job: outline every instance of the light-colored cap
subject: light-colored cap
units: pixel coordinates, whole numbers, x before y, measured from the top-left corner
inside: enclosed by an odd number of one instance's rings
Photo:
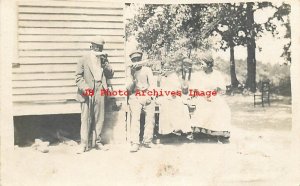
[[[91,43],[93,43],[99,45],[104,45],[105,44],[105,40],[100,36],[96,36],[92,39]]]
[[[142,57],[143,55],[144,54],[140,51],[136,51],[132,52],[129,56],[131,60],[132,59],[136,57]]]

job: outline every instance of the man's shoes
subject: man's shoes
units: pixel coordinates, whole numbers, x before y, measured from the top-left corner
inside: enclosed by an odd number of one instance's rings
[[[174,130],[172,133],[178,136],[181,136],[181,131],[179,130]]]
[[[153,148],[154,146],[154,144],[150,142],[146,142],[148,143],[145,143],[142,145],[146,148]]]
[[[130,152],[137,152],[139,149],[139,144],[137,144],[133,143],[132,145],[131,143]]]
[[[86,146],[87,145],[83,145],[82,144],[78,145],[78,146],[76,150],[76,154],[81,154],[89,150],[88,149]]]
[[[106,151],[110,149],[106,146],[105,146],[101,143],[96,142],[95,147],[96,150],[101,150]]]

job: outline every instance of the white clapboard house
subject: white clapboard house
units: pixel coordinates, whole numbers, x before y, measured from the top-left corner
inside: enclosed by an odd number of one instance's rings
[[[101,36],[105,39],[106,43],[104,51],[108,53],[109,60],[115,71],[115,76],[110,82],[114,89],[122,89],[125,82],[125,47],[124,38],[125,34],[124,17],[124,3],[115,2],[63,0],[43,0],[35,1],[20,0],[10,2],[10,5],[14,6],[15,14],[9,21],[15,21],[17,24],[11,24],[11,29],[14,35],[15,48],[10,49],[15,53],[11,66],[12,79],[11,88],[13,107],[13,116],[38,115],[80,113],[80,108],[79,103],[75,100],[77,89],[75,82],[75,74],[76,64],[82,54],[89,50],[91,38],[95,36]],[[112,111],[108,105],[106,116],[107,121],[115,121],[118,116],[118,112]],[[120,101],[126,99],[118,97]],[[121,116],[122,120],[126,117]],[[10,16],[14,13],[10,12]]]

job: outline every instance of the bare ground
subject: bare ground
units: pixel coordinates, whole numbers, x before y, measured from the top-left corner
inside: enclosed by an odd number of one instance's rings
[[[4,185],[14,186],[57,185],[70,186],[119,185],[203,185],[207,186],[230,185],[273,185],[300,185],[300,180],[295,173],[300,163],[295,161],[291,148],[291,109],[290,98],[281,98],[272,102],[270,107],[253,107],[253,97],[234,96],[226,98],[232,110],[232,135],[230,144],[208,143],[201,142],[162,144],[150,149],[142,148],[138,153],[128,153],[128,145],[111,144],[109,151],[99,151],[93,150],[81,155],[75,154],[74,148],[63,144],[50,147],[50,153],[41,153],[29,147],[17,148],[8,158],[7,169],[2,175]]]

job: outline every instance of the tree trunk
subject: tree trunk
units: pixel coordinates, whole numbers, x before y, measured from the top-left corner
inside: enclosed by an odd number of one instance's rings
[[[230,48],[230,66],[231,82],[231,86],[235,88],[238,86],[239,82],[237,79],[236,74],[235,65],[234,50],[234,45],[231,41]]]
[[[249,36],[247,44],[247,73],[246,86],[248,89],[249,87],[251,92],[255,92],[256,90],[256,57],[255,53],[256,45],[255,40],[254,21],[254,17],[253,4],[255,3],[247,3],[246,16],[247,14],[247,24],[249,31]]]

